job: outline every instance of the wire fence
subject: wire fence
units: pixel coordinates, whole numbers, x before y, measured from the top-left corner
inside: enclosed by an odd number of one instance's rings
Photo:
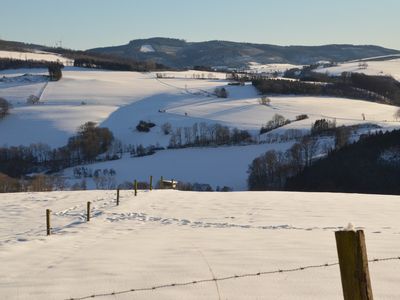
[[[340,265],[339,262],[334,262],[332,263],[326,263],[322,264],[310,265],[300,267],[274,270],[270,271],[265,271],[253,273],[248,273],[237,275],[233,275],[222,277],[215,277],[206,279],[196,280],[158,285],[150,286],[151,287],[134,288],[111,292],[105,293],[94,294],[81,297],[68,298],[64,300],[81,300],[95,298],[100,297],[113,296],[131,293],[149,291],[153,291],[161,289],[171,288],[176,287],[181,287],[200,284],[204,283],[217,282],[243,278],[263,276],[266,275],[278,274],[295,272],[308,270],[311,269],[326,268]],[[400,256],[393,256],[395,257],[377,258],[368,260],[369,263],[374,263],[388,261],[400,261]]]

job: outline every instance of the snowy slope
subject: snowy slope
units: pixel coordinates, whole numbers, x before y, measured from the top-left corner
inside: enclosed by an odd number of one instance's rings
[[[157,181],[161,176],[168,178],[184,182],[209,184],[215,190],[218,186],[222,188],[224,186],[230,187],[237,191],[240,190],[247,190],[247,173],[248,167],[253,159],[272,149],[286,151],[293,143],[283,143],[281,144],[267,144],[244,146],[205,148],[190,148],[184,149],[159,151],[155,154],[151,156],[139,157],[132,158],[127,154],[120,160],[104,162],[86,165],[84,166],[94,171],[97,169],[114,169],[116,172],[116,185],[126,182],[132,182],[136,179],[147,183],[151,174]],[[73,176],[73,169],[69,168],[62,173],[64,177],[68,178],[70,184],[81,182],[82,179],[75,179]],[[88,189],[95,189],[95,185],[92,178],[85,178]]]
[[[395,79],[400,80],[400,59],[391,59],[393,60],[373,61],[366,61],[368,67],[360,67],[360,62],[354,62],[342,63],[337,66],[325,68],[320,68],[316,70],[317,72],[326,73],[334,75],[339,75],[343,72],[356,72],[363,73],[369,75],[380,75],[393,76]]]
[[[65,65],[69,66],[73,65],[73,60],[64,57],[58,54],[45,52],[28,52],[6,51],[0,51],[0,58],[8,58],[22,60],[33,60],[40,61],[59,62]]]
[[[399,256],[400,241],[397,237],[400,231],[398,212],[400,208],[400,198],[396,196],[314,193],[247,192],[243,193],[200,193],[168,191],[140,191],[136,198],[131,191],[121,191],[121,206],[115,207],[115,191],[93,191],[89,192],[66,192],[2,194],[0,198],[0,286],[0,299],[65,299],[173,283],[291,268],[337,261],[334,232],[351,221],[357,226],[364,228],[369,258]],[[99,299],[264,299],[325,299],[342,299],[339,267],[332,267],[244,278],[211,283],[166,288],[158,290],[107,296]],[[369,263],[375,299],[399,299],[400,261]],[[46,208],[52,209],[52,224],[54,235],[45,237],[44,214]],[[89,223],[84,222],[86,201],[93,202],[92,219]]]
[[[168,144],[169,137],[162,134],[160,126],[166,122],[170,122],[174,128],[192,125],[197,122],[216,123],[249,130],[254,134],[277,113],[291,119],[300,114],[308,114],[310,119],[292,124],[287,128],[309,129],[311,124],[315,119],[325,117],[336,118],[339,124],[346,124],[363,122],[360,114],[364,113],[369,121],[381,123],[385,121],[393,122],[396,107],[363,101],[322,97],[271,97],[272,103],[270,107],[258,105],[259,94],[252,86],[226,86],[225,74],[211,73],[216,79],[199,80],[191,77],[198,76],[208,78],[208,73],[192,71],[182,72],[165,72],[166,78],[157,79],[154,73],[97,71],[75,68],[64,68],[63,77],[59,82],[34,81],[30,82],[20,82],[24,71],[0,72],[0,76],[4,76],[18,78],[13,82],[0,82],[0,96],[10,101],[14,107],[10,115],[0,123],[0,144],[17,145],[41,142],[56,146],[64,145],[69,137],[74,134],[77,128],[85,122],[93,121],[111,129],[117,138],[128,144]],[[148,134],[136,132],[135,127],[140,120],[153,121],[157,126]],[[216,87],[227,87],[230,96],[226,99],[220,99],[210,95]],[[41,104],[36,106],[26,106],[26,98],[32,94],[41,96]],[[35,77],[43,74],[43,70],[34,70]]]

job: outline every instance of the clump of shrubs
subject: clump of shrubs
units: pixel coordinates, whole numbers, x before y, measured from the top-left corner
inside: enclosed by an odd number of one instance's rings
[[[275,114],[272,119],[273,120],[268,121],[267,124],[263,125],[260,130],[260,134],[263,134],[278,128],[286,125],[290,123],[290,120],[285,118],[284,116],[277,114]]]
[[[142,132],[149,132],[151,128],[155,127],[155,123],[149,122],[148,122],[141,120],[136,127],[137,131]]]
[[[328,133],[333,131],[331,130],[336,128],[336,121],[335,119],[331,121],[332,120],[323,119],[319,119],[314,122],[311,128],[311,134],[314,135],[324,133]]]
[[[271,103],[271,99],[264,95],[259,99],[259,103],[262,105],[264,105],[269,106]]]
[[[308,115],[304,114],[300,114],[302,115],[297,115],[296,117],[296,121],[304,120],[309,118]]]
[[[215,88],[214,92],[215,96],[217,96],[219,98],[227,98],[228,96],[228,91],[224,88]]]

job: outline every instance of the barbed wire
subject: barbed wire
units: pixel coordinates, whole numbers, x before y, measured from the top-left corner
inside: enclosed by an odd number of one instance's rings
[[[64,300],[82,300],[100,297],[113,296],[130,293],[148,291],[152,291],[160,289],[170,288],[175,287],[180,287],[205,283],[224,281],[249,277],[254,277],[273,274],[288,273],[292,272],[303,271],[311,269],[323,268],[335,266],[339,265],[339,262],[332,262],[334,263],[329,263],[313,265],[309,265],[301,267],[292,268],[286,269],[281,269],[270,271],[265,271],[253,273],[247,273],[239,275],[233,275],[222,277],[215,277],[211,279],[203,279],[177,283],[173,283],[141,288],[135,288],[105,293],[94,294],[86,296],[73,298],[68,298]],[[368,262],[373,263],[387,261],[400,260],[400,256],[394,256],[396,257],[376,258],[368,260]]]

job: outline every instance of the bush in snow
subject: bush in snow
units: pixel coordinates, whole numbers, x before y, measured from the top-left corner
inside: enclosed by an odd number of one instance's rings
[[[161,127],[162,130],[165,135],[169,135],[171,133],[172,129],[172,125],[168,122],[164,123]]]
[[[142,132],[149,132],[151,128],[152,128],[156,125],[154,123],[150,122],[148,122],[141,120],[136,127],[137,131]]]
[[[296,117],[296,121],[298,121],[308,119],[308,115],[306,114],[300,114],[302,115],[297,115]]]
[[[32,105],[39,103],[39,99],[40,101],[39,97],[38,97],[34,95],[30,95],[27,99],[27,104]]]
[[[228,96],[228,91],[224,88],[215,88],[214,93],[218,98],[227,98]]]
[[[267,106],[271,104],[271,99],[264,95],[259,99],[259,103],[262,105],[267,105]]]
[[[57,81],[61,79],[62,77],[62,73],[61,69],[63,68],[63,65],[56,63],[51,63],[48,67],[49,77],[51,81]]]

